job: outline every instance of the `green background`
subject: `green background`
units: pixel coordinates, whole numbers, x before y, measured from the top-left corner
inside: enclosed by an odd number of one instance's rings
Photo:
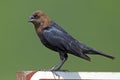
[[[67,69],[71,71],[116,71],[116,72],[120,71],[120,0],[1,0],[0,3],[0,80],[15,80],[16,78],[16,71],[31,70],[48,69],[53,65],[59,60],[59,57],[57,53],[50,50],[46,48],[40,43],[39,39],[36,34],[33,25],[30,23],[28,23],[28,16],[34,11],[39,9],[43,11],[53,20],[60,25],[69,33],[77,39],[94,48],[108,53],[115,56],[117,58],[114,60],[112,60],[99,56],[88,55],[92,58],[92,62],[88,62],[77,57],[70,55],[68,60],[62,68]]]

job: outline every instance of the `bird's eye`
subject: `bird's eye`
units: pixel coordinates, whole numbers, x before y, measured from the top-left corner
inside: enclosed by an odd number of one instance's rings
[[[40,18],[40,16],[38,15],[34,15],[35,20],[36,19]]]

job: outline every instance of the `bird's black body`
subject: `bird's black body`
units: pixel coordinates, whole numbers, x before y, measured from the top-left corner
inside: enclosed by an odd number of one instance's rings
[[[94,54],[101,55],[108,58],[113,59],[114,59],[114,57],[110,55],[104,53],[96,50],[92,48],[91,48],[84,44],[79,41],[78,41],[70,35],[63,29],[58,25],[54,22],[49,19],[46,14],[41,11],[37,11],[35,12],[34,12],[32,16],[30,18],[30,22],[32,22],[34,24],[37,34],[41,41],[46,47],[55,51],[59,53],[60,57],[60,62],[54,66],[51,70],[60,70],[60,69],[64,63],[67,59],[68,57],[67,53],[69,53],[76,56],[86,60],[89,61],[90,61],[90,58],[86,55],[89,54]]]
[[[65,31],[58,25],[54,22],[52,22],[48,27],[44,28],[44,29],[41,34],[40,32],[38,35],[40,38],[42,43],[47,47],[55,51],[60,52],[63,54],[66,54],[66,56],[68,52],[69,53],[82,58],[86,60],[90,61],[90,58],[85,54],[97,54],[101,55],[103,53],[99,54],[100,52],[95,50],[80,42],[75,39]],[[105,55],[107,55],[106,53]]]

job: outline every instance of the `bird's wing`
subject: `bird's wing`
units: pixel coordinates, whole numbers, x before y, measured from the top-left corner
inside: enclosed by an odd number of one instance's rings
[[[68,45],[68,41],[70,41],[69,38],[69,36],[65,33],[55,28],[50,28],[46,30],[45,29],[42,33],[45,40],[46,38],[46,40],[49,44],[50,45],[61,50],[66,50],[66,49]]]
[[[82,50],[80,46],[80,43],[67,33],[63,31],[53,27],[52,27],[50,28],[49,28],[43,31],[43,33],[42,33],[47,42],[53,47],[61,51],[66,51],[64,52],[70,53],[74,55],[82,58],[90,61],[90,58],[86,55],[82,53]]]

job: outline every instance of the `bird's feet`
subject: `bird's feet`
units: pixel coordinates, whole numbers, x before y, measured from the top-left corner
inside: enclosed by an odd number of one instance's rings
[[[61,76],[56,72],[70,72],[67,70],[55,69],[53,66],[51,69],[47,69],[39,70],[40,71],[49,71],[53,73],[55,75],[59,77]]]
[[[64,70],[51,68],[52,69],[41,69],[37,71],[48,71],[55,72],[53,71],[64,72],[71,72],[68,70]]]
[[[55,67],[52,67],[52,68],[48,70],[53,71],[65,72],[69,72],[69,70],[62,70],[58,68],[59,69],[55,69]]]

